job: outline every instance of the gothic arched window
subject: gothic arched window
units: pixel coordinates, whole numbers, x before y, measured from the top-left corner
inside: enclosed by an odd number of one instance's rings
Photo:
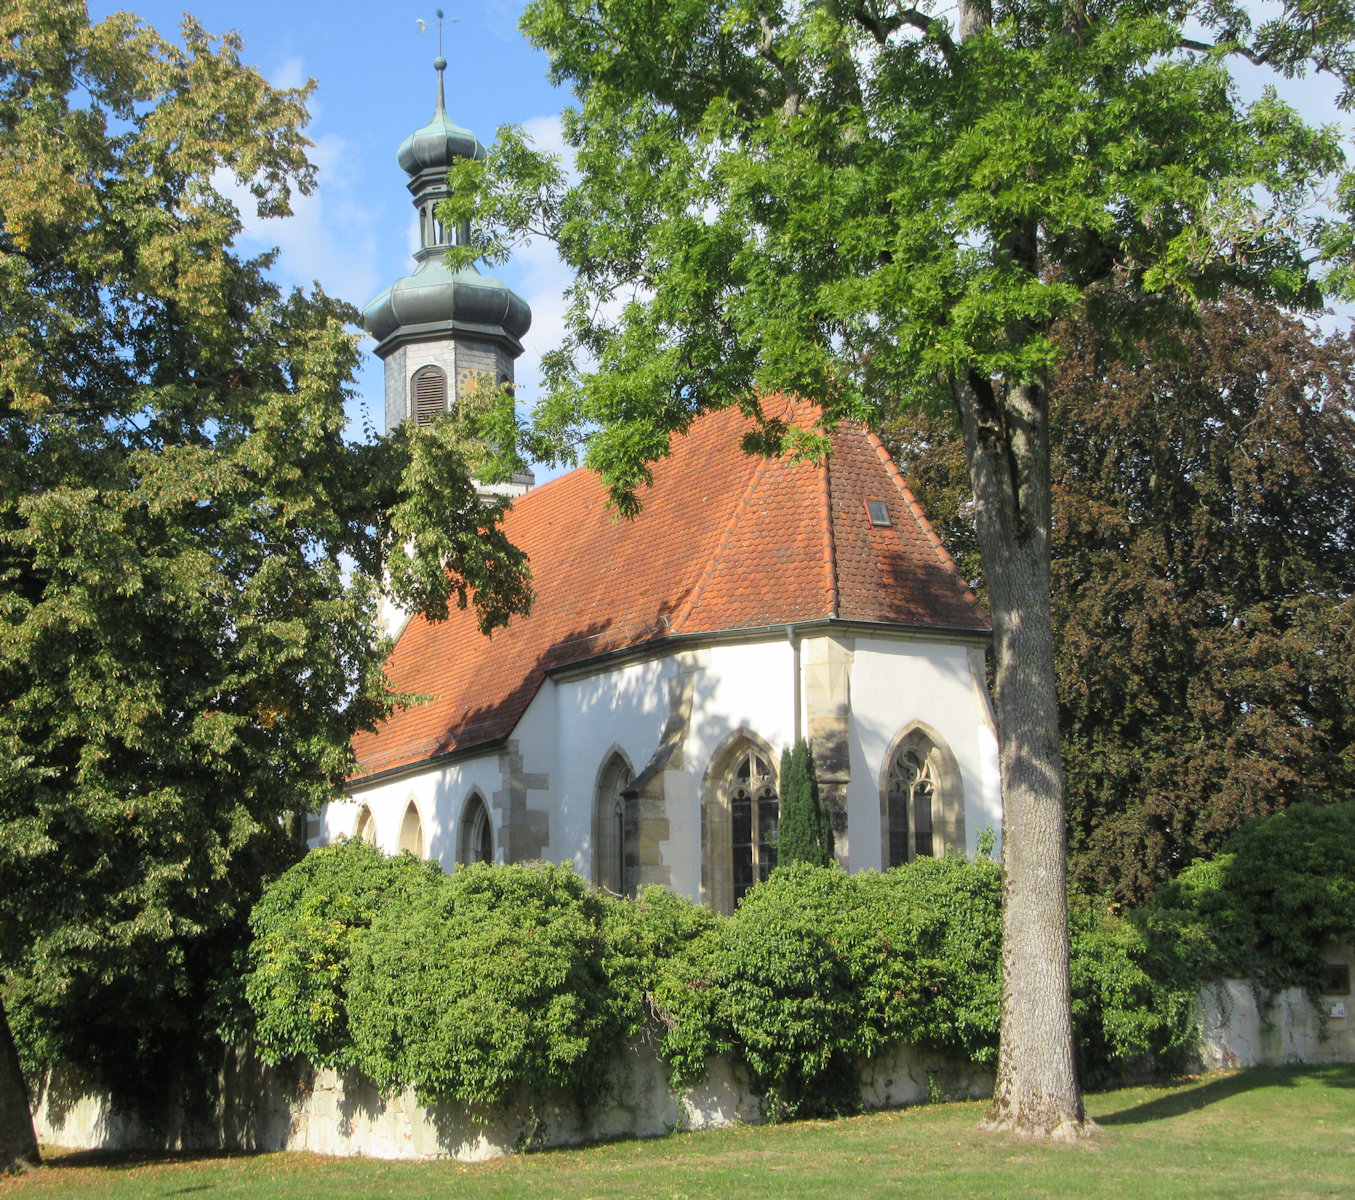
[[[595,883],[616,894],[626,894],[625,861],[625,805],[622,793],[633,780],[632,771],[620,753],[612,753],[600,775],[595,801],[593,871]]]
[[[889,817],[889,866],[896,866],[917,857],[927,857],[933,855],[933,805],[936,789],[931,766],[915,747],[906,747],[895,755],[890,767],[887,790]]]
[[[772,752],[762,740],[744,729],[729,735],[714,752],[703,778],[701,796],[701,889],[704,901],[717,913],[732,914],[742,897],[758,882],[766,879],[777,864],[777,841],[779,802]]]
[[[730,814],[733,897],[735,905],[755,883],[766,879],[777,862],[777,826],[779,814],[779,798],[768,758],[756,749],[750,748],[738,755],[726,782]]]
[[[353,837],[358,840],[375,847],[377,843],[377,833],[374,817],[368,805],[364,803],[360,808],[355,825]]]
[[[407,807],[400,830],[398,845],[398,852],[408,852],[418,858],[424,858],[424,840],[421,819],[415,802],[411,799]]]
[[[958,768],[947,747],[938,739],[916,727],[898,740],[889,757],[883,792],[883,823],[885,867],[895,867],[919,857],[940,857],[949,848],[963,849],[965,843],[962,787]]]
[[[433,365],[427,365],[416,371],[410,381],[413,417],[418,426],[428,426],[436,415],[447,412],[447,377],[442,369]]]
[[[463,810],[458,840],[457,863],[465,865],[481,862],[490,863],[494,861],[493,833],[490,815],[482,797],[476,792],[469,797]]]

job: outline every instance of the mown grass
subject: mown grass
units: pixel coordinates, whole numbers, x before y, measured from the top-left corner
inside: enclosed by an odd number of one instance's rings
[[[220,1155],[96,1155],[51,1151],[43,1169],[0,1183],[5,1200],[58,1196],[91,1200],[184,1196],[209,1200],[299,1200],[400,1196],[404,1200],[438,1197],[720,1197],[725,1200],[778,1196],[1071,1197],[1111,1200],[1122,1197],[1355,1197],[1355,1066],[1316,1066],[1290,1069],[1261,1069],[1090,1096],[1087,1107],[1101,1128],[1095,1137],[1077,1146],[1048,1146],[980,1133],[974,1128],[984,1109],[980,1103],[943,1104],[833,1121],[730,1129],[502,1159],[487,1164],[398,1163],[292,1154]]]

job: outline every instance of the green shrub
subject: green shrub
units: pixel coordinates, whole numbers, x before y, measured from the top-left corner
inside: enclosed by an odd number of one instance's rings
[[[870,955],[859,917],[860,895],[854,880],[838,870],[801,862],[783,866],[745,895],[715,950],[713,984],[718,993],[712,1014],[727,1028],[729,1043],[751,1071],[758,1090],[766,1096],[771,1116],[817,1115],[848,1110],[856,1103],[855,1086],[861,1017],[860,984]]]
[[[749,1069],[773,1116],[813,1115],[852,1110],[859,1102],[857,1061],[900,1043],[916,1043],[990,1062],[995,1059],[999,1001],[1000,873],[993,863],[952,856],[942,860],[924,859],[881,875],[871,872],[854,875],[801,863],[781,867],[744,897],[735,920],[727,925],[713,959],[711,1015],[723,1026],[710,1041],[727,1045]]]
[[[1178,971],[1201,982],[1226,974],[1249,976],[1271,991],[1297,985],[1315,991],[1320,985],[1323,945],[1332,940],[1355,940],[1355,802],[1327,806],[1300,805],[1251,821],[1237,832],[1214,861],[1194,863],[1174,881],[1160,889],[1156,904],[1144,917],[1159,943],[1173,954]]]
[[[634,902],[602,895],[564,866],[465,867],[450,877],[407,856],[390,860],[360,843],[346,842],[311,854],[270,888],[254,913],[253,967],[245,982],[265,1058],[305,1055],[317,1064],[360,1067],[383,1089],[413,1086],[424,1101],[457,1100],[485,1112],[522,1089],[534,1097],[561,1086],[590,1106],[608,1095],[610,1052],[652,1015],[663,1025],[661,1049],[677,1084],[699,1080],[715,1053],[742,1062],[774,1117],[847,1111],[858,1105],[858,1061],[906,1042],[994,1064],[1000,1011],[1001,874],[990,858],[925,858],[879,875],[790,861],[746,894],[734,918],[721,917],[660,888],[645,888]],[[1176,1066],[1192,1037],[1192,1004],[1201,984],[1227,967],[1257,971],[1274,984],[1315,980],[1321,944],[1355,930],[1355,806],[1285,813],[1244,830],[1221,859],[1192,867],[1161,894],[1174,906],[1122,917],[1104,903],[1074,898],[1071,911],[1071,978],[1079,1064],[1084,1083],[1101,1084],[1138,1065]]]
[[[476,865],[462,868],[403,907],[386,907],[353,951],[348,1006],[357,1064],[384,1090],[412,1086],[424,1103],[453,1099],[479,1108],[502,1105],[519,1087],[538,1097],[554,1087],[568,1088],[584,1106],[598,1103],[609,1092],[609,1051],[641,1023],[640,991],[644,962],[607,945],[608,904],[568,867]]]
[[[415,895],[435,887],[444,878],[438,865],[405,855],[390,859],[362,841],[342,839],[333,845],[313,851],[271,883],[251,914],[250,968],[245,979],[245,994],[255,1017],[255,1034],[261,1057],[272,1064],[299,1055],[319,1066],[348,1067],[353,1061],[348,1012],[349,971],[353,948],[379,913],[389,906],[405,908]]]
[[[705,1076],[709,1057],[730,1052],[731,1040],[719,1012],[722,993],[714,984],[716,954],[732,919],[711,913],[707,908],[659,887],[642,888],[634,902],[616,902],[640,947],[634,958],[643,964],[646,1009],[664,1028],[660,1052],[670,1068],[675,1087],[696,1082]]]
[[[1136,1064],[1157,1071],[1181,1069],[1195,1041],[1194,1014],[1198,983],[1155,960],[1145,927],[1114,913],[1107,903],[1074,897],[1070,912],[1072,1006],[1079,1074],[1083,1086],[1102,1086],[1123,1078]]]
[[[881,874],[867,873],[857,877],[870,895],[877,925],[889,932],[866,995],[871,1009],[878,1012],[878,1042],[912,1042],[962,1054],[978,1063],[995,1064],[1000,1013],[1001,873],[997,865],[985,857],[972,861],[951,853],[940,859],[923,858]]]
[[[834,865],[834,838],[830,813],[820,797],[815,765],[808,742],[801,737],[789,748],[784,749],[781,757],[777,860],[782,866],[801,861],[824,867]]]

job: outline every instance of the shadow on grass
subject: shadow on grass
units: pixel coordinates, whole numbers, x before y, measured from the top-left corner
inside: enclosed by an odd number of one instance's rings
[[[250,1159],[270,1152],[261,1150],[114,1150],[102,1149],[72,1150],[44,1147],[42,1151],[42,1169],[47,1170],[98,1168],[110,1170],[129,1170],[178,1162]]]
[[[1250,1068],[1222,1076],[1214,1076],[1190,1085],[1181,1085],[1171,1092],[1144,1103],[1096,1117],[1097,1123],[1104,1126],[1124,1126],[1148,1123],[1180,1116],[1259,1088],[1296,1087],[1304,1081],[1313,1081],[1332,1088],[1355,1088],[1355,1066],[1347,1064],[1322,1064],[1275,1068]]]

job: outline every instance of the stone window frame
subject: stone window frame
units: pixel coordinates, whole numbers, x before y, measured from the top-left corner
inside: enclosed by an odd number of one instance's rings
[[[731,791],[732,777],[743,754],[756,753],[766,759],[772,789],[777,795],[779,808],[779,762],[769,743],[750,729],[742,726],[725,737],[711,754],[701,785],[702,894],[712,911],[728,915],[733,913],[736,905],[733,856]]]
[[[479,786],[471,789],[463,803],[457,827],[456,862],[457,866],[468,865],[478,862],[495,863],[495,841],[492,816],[489,804]],[[484,857],[484,838],[487,833],[489,856]]]
[[[427,857],[427,851],[422,814],[415,796],[411,793],[402,817],[397,844],[397,853],[408,851],[416,858],[423,859]],[[414,821],[412,831],[410,824],[411,815]]]
[[[597,886],[618,895],[632,894],[633,889],[627,887],[626,853],[627,847],[627,806],[623,791],[634,783],[635,773],[630,757],[614,742],[603,757],[595,779],[592,813],[592,879]],[[604,870],[610,863],[612,870]],[[613,773],[618,766],[621,772]]]
[[[373,847],[379,847],[375,817],[371,806],[364,800],[360,805],[355,819],[352,836],[353,840],[361,841]]]
[[[910,750],[921,751],[920,756],[929,769],[934,789],[931,809],[932,831],[932,857],[942,857],[950,849],[964,853],[966,846],[965,799],[963,781],[958,762],[946,741],[931,725],[914,720],[902,728],[892,741],[880,768],[879,791],[881,826],[881,864],[883,870],[897,864],[891,861],[891,835],[889,785],[892,768],[897,758]],[[910,814],[908,831],[908,862],[917,859],[915,835]]]

